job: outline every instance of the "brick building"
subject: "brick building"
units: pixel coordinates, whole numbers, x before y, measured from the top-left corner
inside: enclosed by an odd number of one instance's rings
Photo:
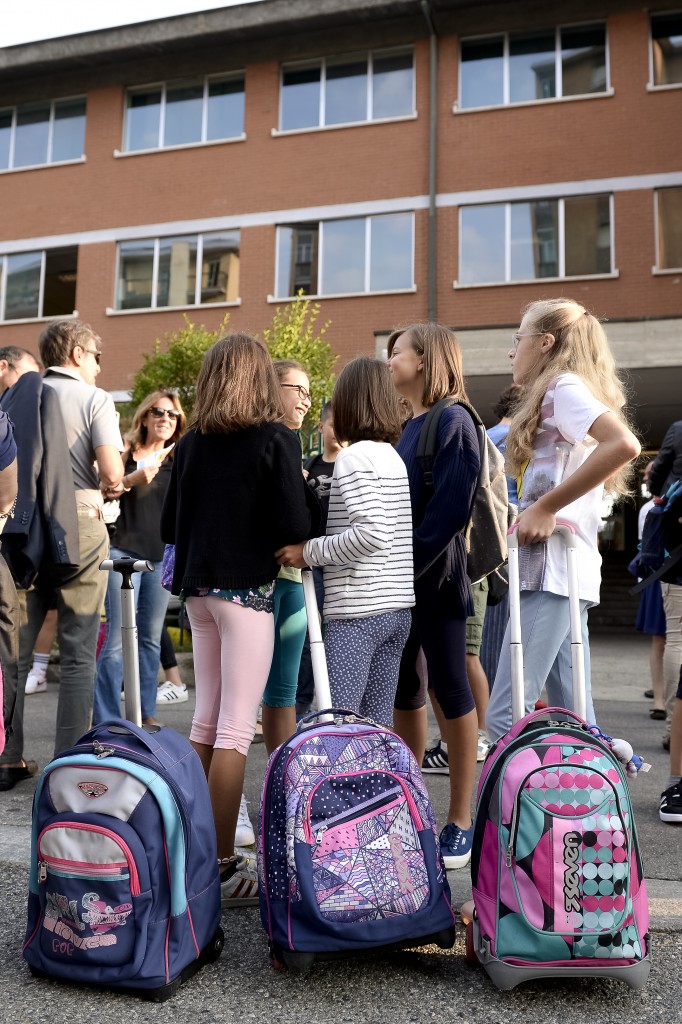
[[[183,313],[213,329],[228,310],[232,327],[260,332],[299,288],[320,299],[330,342],[344,360],[359,352],[381,352],[392,326],[430,317],[454,326],[463,345],[469,392],[484,416],[508,376],[507,344],[524,305],[538,297],[567,293],[609,320],[608,332],[620,363],[631,371],[638,424],[649,444],[657,444],[670,420],[679,417],[682,355],[682,14],[678,0],[652,0],[648,10],[632,0],[559,0],[551,5],[533,0],[266,0],[256,3],[0,49],[0,343],[32,347],[46,319],[76,311],[106,339],[101,385],[124,392],[154,339],[179,327]]]

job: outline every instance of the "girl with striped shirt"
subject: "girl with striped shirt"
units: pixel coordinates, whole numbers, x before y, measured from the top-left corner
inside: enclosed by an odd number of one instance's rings
[[[402,653],[410,628],[410,607],[414,604],[411,503],[406,466],[393,447],[400,434],[404,412],[385,363],[361,356],[345,366],[336,383],[332,401],[335,435],[350,445],[338,454],[332,479],[326,536],[283,548],[275,554],[281,565],[324,566],[324,614],[326,622],[325,643],[334,706],[356,711],[380,724],[392,726],[394,700]]]

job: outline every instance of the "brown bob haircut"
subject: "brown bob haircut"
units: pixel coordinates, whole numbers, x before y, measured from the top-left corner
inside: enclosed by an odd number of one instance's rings
[[[442,325],[429,322],[413,324],[393,331],[388,339],[387,350],[390,359],[396,341],[402,336],[409,334],[410,341],[415,351],[422,357],[424,388],[422,400],[424,407],[429,408],[444,397],[467,398],[463,376],[461,349],[453,331]]]
[[[343,368],[335,384],[331,402],[334,421],[334,432],[338,440],[352,443],[364,440],[380,441],[394,444],[400,436],[405,417],[403,406],[395,389],[386,362],[362,356],[354,359]]]
[[[196,398],[192,423],[203,434],[228,433],[269,422],[282,421],[284,412],[278,378],[269,353],[263,341],[243,333],[231,333],[218,340],[206,354],[197,379]]]

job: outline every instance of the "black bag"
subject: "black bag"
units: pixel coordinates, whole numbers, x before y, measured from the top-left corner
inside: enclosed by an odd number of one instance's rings
[[[655,499],[655,503],[646,516],[639,551],[628,567],[631,572],[641,578],[639,583],[629,591],[635,595],[657,580],[678,584],[682,582],[682,480],[671,485],[664,498]]]
[[[420,435],[416,459],[422,471],[427,499],[433,489],[432,469],[437,449],[439,421],[444,409],[453,405],[464,407],[473,419],[478,438],[481,464],[480,470],[469,513],[466,531],[467,555],[467,572],[472,583],[479,581],[507,562],[507,530],[512,520],[503,457],[488,435],[476,410],[465,400],[445,397],[435,404],[428,412]]]

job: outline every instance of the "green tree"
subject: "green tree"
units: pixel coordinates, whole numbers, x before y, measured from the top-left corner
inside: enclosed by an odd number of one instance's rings
[[[166,333],[163,339],[156,339],[151,354],[143,354],[144,364],[135,374],[131,400],[133,411],[145,397],[156,390],[172,388],[176,389],[186,415],[190,417],[195,402],[196,380],[206,352],[226,331],[230,316],[228,312],[216,330],[207,330],[204,325],[192,323],[187,315],[183,317],[185,326],[178,330]]]
[[[283,307],[276,307],[271,326],[264,330],[263,339],[267,345],[273,360],[284,359],[296,360],[304,366],[310,381],[312,404],[301,431],[304,450],[308,449],[311,437],[315,431],[322,405],[331,398],[334,379],[333,369],[338,357],[323,337],[331,322],[315,326],[321,307],[299,293],[297,299]]]

